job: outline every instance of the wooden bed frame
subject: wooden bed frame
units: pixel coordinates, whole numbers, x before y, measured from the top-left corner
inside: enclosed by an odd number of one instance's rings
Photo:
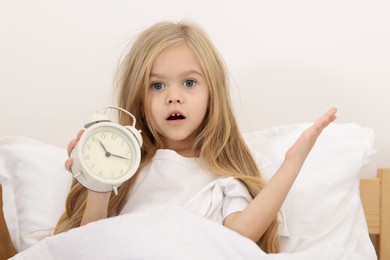
[[[390,259],[390,168],[379,168],[377,171],[377,178],[363,179],[361,181],[360,190],[362,203],[364,209],[370,235],[372,236],[374,245],[378,256],[378,260],[386,260]]]
[[[380,168],[377,172],[377,178],[363,179],[361,180],[360,187],[361,198],[368,226],[369,232],[372,238],[379,260],[386,260],[390,259],[390,168]],[[0,260],[7,259],[17,253],[13,246],[4,218],[2,207],[2,190],[0,184]]]

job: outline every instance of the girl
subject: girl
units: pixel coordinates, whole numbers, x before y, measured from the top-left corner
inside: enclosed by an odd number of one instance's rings
[[[287,152],[283,164],[267,185],[240,133],[231,108],[228,79],[222,59],[204,32],[196,25],[189,23],[176,23],[163,22],[152,26],[139,35],[121,66],[119,88],[119,106],[133,114],[137,119],[137,128],[142,130],[144,142],[140,167],[135,175],[120,187],[118,197],[110,193],[99,193],[88,190],[75,181],[67,198],[66,208],[57,225],[55,233],[59,233],[94,221],[163,204],[174,204],[182,206],[207,184],[219,178],[233,177],[233,181],[229,183],[223,205],[221,224],[257,242],[264,251],[271,253],[279,252],[276,216],[287,194],[317,138],[325,127],[335,119],[336,109],[332,108],[311,127],[305,131],[293,146]],[[81,130],[76,139],[69,142],[68,153],[72,150],[83,132]],[[119,123],[126,125],[130,124],[129,118],[119,114]],[[65,167],[71,172],[72,159],[65,161]]]

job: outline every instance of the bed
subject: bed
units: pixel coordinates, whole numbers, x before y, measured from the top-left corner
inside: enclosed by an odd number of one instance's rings
[[[52,237],[51,231],[63,209],[64,201],[72,179],[62,165],[67,156],[65,150],[27,137],[4,137],[0,139],[0,181],[3,191],[3,213],[0,217],[1,260],[14,255],[12,259],[184,259],[314,259],[390,259],[389,241],[390,237],[390,169],[380,168],[376,178],[361,179],[361,171],[375,155],[373,130],[353,123],[337,124],[332,123],[321,135],[301,171],[282,208],[279,220],[282,253],[267,255],[249,240],[213,222],[198,216],[186,208],[169,205],[96,222]],[[257,161],[265,156],[268,160],[259,163],[261,170],[267,173],[269,168],[277,168],[282,161],[286,150],[310,123],[300,123],[269,128],[264,130],[245,133],[244,138]]]
[[[372,235],[376,251],[379,259],[390,259],[390,182],[390,168],[379,168],[377,172],[377,178],[371,178],[361,179],[360,186],[360,190],[361,198],[368,226],[369,233]]]

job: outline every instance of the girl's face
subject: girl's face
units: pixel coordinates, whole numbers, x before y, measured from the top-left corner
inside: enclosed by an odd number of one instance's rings
[[[153,125],[161,136],[165,149],[171,149],[185,156],[195,156],[189,152],[192,148],[195,132],[202,122],[205,116],[208,104],[209,92],[205,77],[196,56],[186,44],[182,43],[168,48],[160,53],[154,61],[151,72],[148,93],[146,97],[153,120]]]

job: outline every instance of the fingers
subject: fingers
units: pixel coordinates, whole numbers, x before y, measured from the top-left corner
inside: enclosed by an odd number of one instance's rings
[[[82,135],[84,132],[83,128],[82,130],[79,131],[77,135],[76,139],[72,139],[68,145],[67,149],[68,155],[69,158],[70,156],[70,155],[73,149],[76,145],[80,139]]]
[[[81,137],[84,132],[84,130],[82,129],[78,132],[77,136],[77,140],[80,140]]]
[[[336,118],[337,108],[333,108],[335,107],[331,108],[325,113],[323,117],[325,120],[326,121],[330,122],[329,123],[335,120]]]
[[[76,139],[72,139],[68,145],[67,147],[68,157],[70,157],[72,151],[77,144],[81,137],[84,132],[84,130],[83,129],[78,132]],[[73,162],[72,158],[68,158],[65,162],[65,167],[69,172],[73,172],[71,170],[71,168]]]
[[[337,110],[336,108],[330,108],[327,112],[314,123],[313,127],[318,131],[320,132],[337,118],[336,116]]]
[[[287,151],[286,155],[286,159],[289,158],[295,158],[296,161],[298,157],[298,164],[303,163],[306,158],[310,152],[316,141],[318,137],[327,126],[336,119],[337,108],[331,108],[311,126],[304,131],[291,148]]]
[[[69,158],[73,149],[76,145],[78,141],[76,139],[72,139],[68,145],[67,149],[68,155]]]
[[[73,162],[74,161],[70,158],[68,158],[65,162],[65,166],[66,170],[72,173],[71,167]]]
[[[336,118],[337,108],[333,108],[335,107],[331,108],[326,112],[324,116],[327,120],[329,123],[334,121],[337,117]]]

